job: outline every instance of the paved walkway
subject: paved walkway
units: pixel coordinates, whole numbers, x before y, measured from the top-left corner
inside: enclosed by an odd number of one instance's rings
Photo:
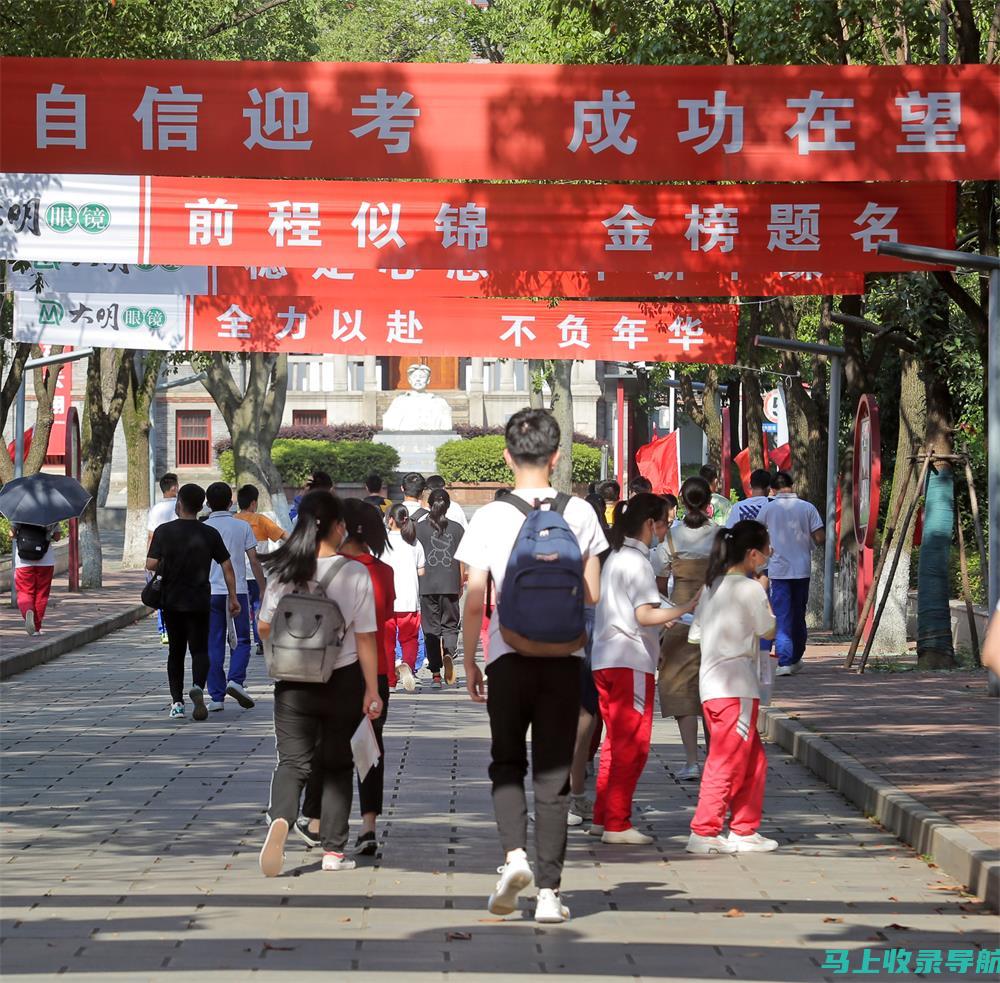
[[[830,642],[809,646],[803,673],[777,679],[773,704],[792,715],[811,730],[822,734],[843,750],[932,809],[944,815],[992,847],[1000,849],[1000,769],[997,765],[997,749],[1000,744],[1000,701],[987,695],[985,670],[952,672],[872,671],[878,660],[872,659],[864,676],[843,670],[843,660],[850,643]],[[915,657],[894,662],[895,669],[903,669],[915,662]]]
[[[998,920],[783,754],[771,748],[765,829],[783,843],[778,854],[701,858],[682,852],[697,786],[677,784],[672,772],[682,761],[674,725],[657,720],[653,754],[639,791],[640,825],[657,837],[651,848],[608,847],[574,829],[563,888],[574,919],[565,926],[535,927],[527,900],[518,915],[498,920],[483,908],[500,860],[486,774],[488,735],[485,712],[458,691],[392,696],[387,734],[388,800],[379,856],[352,872],[322,873],[316,855],[292,843],[284,877],[266,881],[256,867],[273,752],[269,697],[253,711],[228,710],[202,724],[168,721],[162,651],[148,621],[16,677],[0,686],[4,744],[0,852],[3,874],[2,973],[9,980],[39,980],[63,973],[98,981],[170,981],[270,979],[291,971],[299,979],[398,980],[508,980],[546,972],[577,980],[837,980],[831,969],[822,969],[825,949],[863,950],[996,947]],[[267,693],[258,663],[253,690]]]

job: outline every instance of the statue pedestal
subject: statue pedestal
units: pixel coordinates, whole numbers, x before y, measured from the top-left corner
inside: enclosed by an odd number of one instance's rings
[[[437,469],[435,456],[437,448],[449,441],[458,439],[458,434],[452,431],[382,431],[374,435],[373,442],[388,445],[396,449],[400,458],[399,468],[402,473],[417,472],[427,475],[435,473]]]

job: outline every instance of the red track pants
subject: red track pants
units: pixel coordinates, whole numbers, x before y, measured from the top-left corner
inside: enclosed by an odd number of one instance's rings
[[[760,700],[744,698],[711,699],[703,703],[703,717],[710,736],[709,752],[702,777],[697,808],[691,824],[692,832],[705,836],[718,836],[722,831],[727,813],[731,812],[730,830],[739,835],[748,835],[757,831],[761,820],[767,768],[766,755],[756,727]]]
[[[420,624],[420,614],[418,610],[413,612],[395,612],[393,617],[385,621],[385,647],[387,652],[394,653],[396,648],[397,632],[403,660],[411,670],[415,670],[418,653],[418,648]]]
[[[598,693],[600,712],[604,722],[605,736],[601,750],[593,815],[593,822],[609,831],[618,832],[630,828],[633,796],[649,754],[653,716],[654,674],[624,668],[595,670],[593,676]]]
[[[18,608],[23,619],[30,609],[34,612],[35,628],[40,629],[48,603],[54,571],[54,566],[22,566],[15,569],[15,584]]]

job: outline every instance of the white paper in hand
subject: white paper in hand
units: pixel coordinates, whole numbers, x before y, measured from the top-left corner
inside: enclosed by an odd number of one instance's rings
[[[366,715],[362,720],[351,739],[351,749],[360,780],[364,780],[371,768],[378,764],[381,756],[373,726],[370,720]]]

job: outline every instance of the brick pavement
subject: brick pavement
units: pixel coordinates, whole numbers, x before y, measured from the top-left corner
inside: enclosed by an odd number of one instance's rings
[[[457,692],[392,696],[387,734],[388,796],[379,856],[350,873],[322,874],[316,855],[292,843],[284,877],[266,881],[255,867],[273,755],[269,697],[248,713],[234,707],[202,724],[168,721],[162,652],[147,621],[2,684],[2,825],[3,913],[0,969],[9,980],[40,980],[60,974],[101,981],[200,980],[209,969],[214,980],[350,978],[377,981],[508,980],[546,972],[575,980],[843,980],[821,967],[824,948],[970,948],[997,946],[998,920],[785,755],[772,748],[764,828],[783,843],[778,854],[703,858],[682,852],[697,786],[677,784],[671,772],[683,761],[673,724],[657,720],[653,755],[640,785],[638,825],[657,837],[651,848],[610,847],[572,830],[564,892],[575,917],[565,926],[535,927],[528,901],[517,915],[497,920],[483,909],[500,857],[491,815],[486,767],[488,740],[485,712]],[[266,692],[258,663],[254,692]]]
[[[949,672],[871,671],[874,658],[864,676],[842,670],[848,643],[830,641],[808,646],[805,669],[796,676],[776,679],[773,704],[824,736],[884,778],[963,827],[991,847],[1000,848],[1000,774],[996,754],[1000,739],[1000,701],[987,695],[985,670]],[[916,663],[912,656],[900,660],[900,668]]]

